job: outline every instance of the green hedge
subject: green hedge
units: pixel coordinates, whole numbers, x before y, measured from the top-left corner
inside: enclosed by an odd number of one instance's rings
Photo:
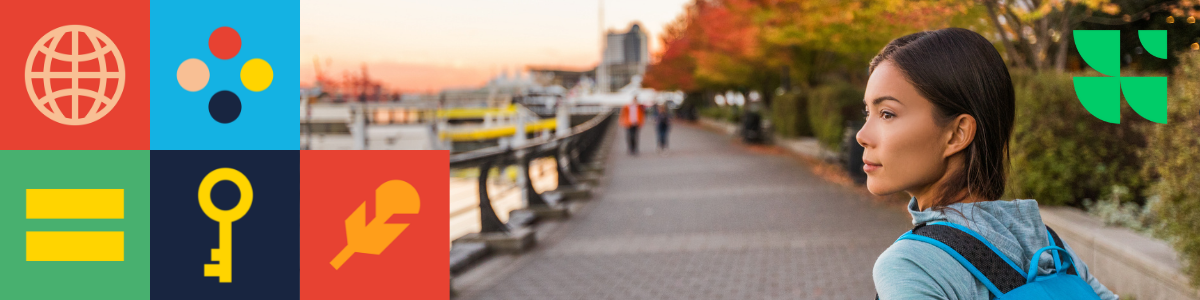
[[[1113,124],[1102,121],[1088,113],[1075,95],[1072,76],[1102,76],[1098,74],[1078,74],[1047,72],[1035,73],[1013,69],[1012,74],[1016,97],[1014,128],[1010,145],[1010,166],[1008,190],[1005,198],[1036,199],[1041,204],[1081,206],[1086,199],[1098,199],[1112,192],[1114,186],[1129,189],[1133,195],[1139,195],[1146,185],[1139,174],[1141,166],[1138,152],[1144,143],[1144,137],[1130,124],[1142,120],[1125,105],[1122,109],[1122,124]]]
[[[807,101],[802,93],[794,92],[789,92],[772,99],[770,116],[775,132],[780,135],[786,137],[811,136],[812,132],[809,121],[807,117]]]
[[[808,95],[807,111],[812,133],[822,144],[833,149],[838,149],[839,145],[842,140],[845,121],[855,118],[862,118],[864,88],[849,83],[838,81],[833,81],[811,90]]]
[[[1180,64],[1170,79],[1170,94],[1168,102],[1168,124],[1147,123],[1140,126],[1147,138],[1147,144],[1142,153],[1144,162],[1143,177],[1156,179],[1147,193],[1158,200],[1151,208],[1159,217],[1164,233],[1179,252],[1193,285],[1200,286],[1200,118],[1196,117],[1200,109],[1200,56],[1191,53],[1180,56]]]
[[[739,122],[741,113],[739,109],[735,106],[720,106],[712,105],[700,109],[700,115],[722,121],[737,123]]]

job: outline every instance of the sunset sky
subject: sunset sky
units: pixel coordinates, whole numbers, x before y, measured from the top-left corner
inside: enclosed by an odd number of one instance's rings
[[[387,87],[412,92],[435,92],[448,87],[479,87],[489,78],[503,70],[515,70],[530,66],[555,66],[570,69],[589,69],[599,60],[598,0],[415,0],[393,1],[343,0],[302,0],[301,5],[300,36],[301,84],[306,85],[315,80],[314,57],[319,57],[326,74],[339,79],[347,68],[356,72],[366,63],[371,76],[384,82]],[[625,31],[634,22],[640,22],[650,36],[652,54],[659,46],[658,35],[664,26],[680,14],[688,0],[605,0],[605,22],[607,29]]]

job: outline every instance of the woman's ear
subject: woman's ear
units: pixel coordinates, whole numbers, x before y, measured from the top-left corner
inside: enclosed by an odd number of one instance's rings
[[[947,142],[945,151],[943,155],[944,158],[949,157],[965,149],[972,142],[975,135],[976,125],[976,120],[973,116],[966,114],[960,114],[951,121],[948,128],[952,130],[949,140]]]

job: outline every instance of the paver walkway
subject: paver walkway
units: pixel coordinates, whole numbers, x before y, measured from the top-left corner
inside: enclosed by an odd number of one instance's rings
[[[875,294],[870,272],[876,257],[900,234],[911,228],[910,217],[900,209],[874,203],[860,192],[825,181],[812,173],[809,167],[791,157],[763,153],[732,142],[729,137],[681,123],[673,128],[669,156],[654,154],[654,131],[645,127],[641,134],[642,155],[626,156],[623,129],[612,145],[602,189],[582,211],[565,221],[532,250],[524,254],[498,257],[461,277],[475,278],[454,285],[462,294],[456,299],[871,299]]]

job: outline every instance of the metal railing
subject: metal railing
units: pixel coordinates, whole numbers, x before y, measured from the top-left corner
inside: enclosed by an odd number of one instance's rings
[[[502,167],[514,164],[522,166],[519,176],[523,176],[526,199],[529,208],[537,208],[550,207],[550,203],[533,189],[529,168],[531,160],[552,155],[556,163],[559,190],[565,187],[579,186],[580,181],[574,175],[583,172],[582,165],[592,162],[595,153],[616,117],[614,110],[610,109],[600,113],[582,124],[572,127],[570,134],[546,139],[532,140],[521,146],[498,146],[452,155],[450,159],[450,169],[479,168],[478,185],[481,233],[503,233],[509,231],[509,226],[499,220],[490,200],[487,185],[490,170],[495,167]]]
[[[609,107],[601,105],[581,105],[577,104],[570,107],[570,113],[574,115],[602,114],[613,109]],[[525,108],[540,116],[546,117],[553,116],[557,113],[557,107],[552,107],[540,105],[528,105],[530,106],[525,106]]]

